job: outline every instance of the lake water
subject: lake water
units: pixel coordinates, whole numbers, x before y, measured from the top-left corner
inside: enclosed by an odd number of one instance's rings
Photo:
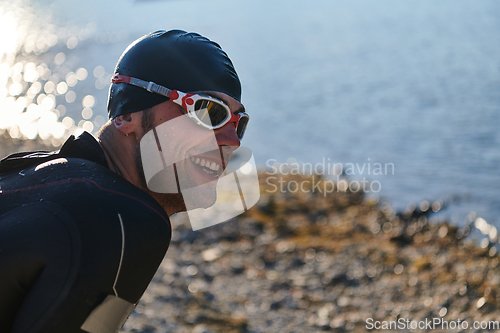
[[[38,26],[40,33],[46,31],[46,46],[41,45],[37,56],[26,56],[37,65],[44,63],[51,73],[38,68],[41,82],[54,81],[53,94],[50,85],[44,96],[51,96],[56,115],[64,128],[71,130],[73,123],[94,132],[106,120],[106,98],[110,75],[120,54],[131,41],[151,31],[176,28],[198,32],[220,43],[234,62],[243,85],[243,101],[252,119],[243,144],[252,149],[259,165],[290,162],[318,164],[349,163],[365,168],[350,177],[380,182],[379,195],[387,198],[399,210],[411,202],[441,199],[455,201],[442,213],[461,225],[470,210],[500,228],[500,171],[500,133],[500,3],[495,0],[391,1],[267,0],[242,1],[216,0],[138,1],[113,0],[97,1],[40,0],[36,2],[10,1],[10,9],[17,3],[25,6],[19,15],[34,15],[28,30]],[[373,171],[377,164],[394,166],[387,174],[377,175]],[[17,136],[33,133],[26,125],[12,131]],[[0,25],[8,23],[3,15]]]

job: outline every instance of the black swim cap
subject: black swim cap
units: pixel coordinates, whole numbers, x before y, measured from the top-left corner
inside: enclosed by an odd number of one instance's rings
[[[189,33],[179,30],[166,31],[162,30],[143,36],[128,46],[120,58],[116,66],[114,73],[154,82],[165,87],[186,92],[192,92],[208,90],[225,93],[240,101],[241,97],[241,85],[237,74],[231,61],[218,44],[196,33]],[[111,83],[108,100],[108,111],[110,119],[126,114],[143,110],[168,100],[168,98],[125,83]]]

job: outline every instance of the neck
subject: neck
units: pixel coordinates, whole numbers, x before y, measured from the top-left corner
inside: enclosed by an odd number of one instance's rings
[[[158,202],[169,216],[182,211],[186,210],[184,202],[181,194],[168,194],[156,193],[149,190],[144,180],[140,176],[143,172],[140,163],[139,143],[134,132],[127,136],[116,130],[113,126],[108,123],[98,134],[98,141],[103,150],[109,169],[121,176],[138,188],[146,192]]]
[[[135,153],[134,148],[134,140],[130,137],[126,137],[111,126],[107,126],[101,130],[98,136],[98,141],[103,150],[109,169],[118,174],[133,184],[138,187],[142,187],[140,183],[134,156]]]

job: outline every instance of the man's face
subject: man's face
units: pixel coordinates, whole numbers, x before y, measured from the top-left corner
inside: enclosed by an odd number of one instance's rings
[[[145,165],[152,160],[149,156],[159,156],[157,150],[161,151],[163,165],[155,165],[156,169],[161,168],[162,172],[158,173],[147,183],[148,191],[161,205],[178,205],[178,211],[195,208],[206,208],[212,206],[216,199],[215,188],[218,179],[230,159],[232,154],[239,146],[240,142],[236,134],[234,123],[228,123],[219,129],[211,130],[202,127],[187,117],[181,107],[170,101],[153,106],[151,123],[146,130],[137,137],[141,143],[136,154],[141,164],[139,170],[146,170],[151,166]],[[225,102],[233,113],[243,112],[244,108],[242,104],[228,95],[220,92],[204,91],[202,93],[215,97]],[[147,153],[143,146],[146,141],[146,147],[152,147],[152,153]],[[179,191],[183,194],[171,194]],[[154,158],[157,162],[159,158]]]

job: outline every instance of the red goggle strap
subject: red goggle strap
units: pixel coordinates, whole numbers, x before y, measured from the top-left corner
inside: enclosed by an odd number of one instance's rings
[[[112,83],[125,83],[139,87],[144,89],[150,92],[159,94],[169,98],[171,100],[182,107],[183,109],[187,111],[187,105],[194,105],[194,101],[191,97],[195,94],[184,93],[177,90],[172,90],[157,84],[151,81],[149,82],[136,78],[118,74],[115,74],[112,79]]]
[[[148,91],[152,93],[156,93],[170,98],[170,94],[172,90],[157,84],[151,81],[149,82],[139,79],[132,77],[127,76],[118,74],[115,74],[112,79],[112,83],[125,83],[139,87]]]

